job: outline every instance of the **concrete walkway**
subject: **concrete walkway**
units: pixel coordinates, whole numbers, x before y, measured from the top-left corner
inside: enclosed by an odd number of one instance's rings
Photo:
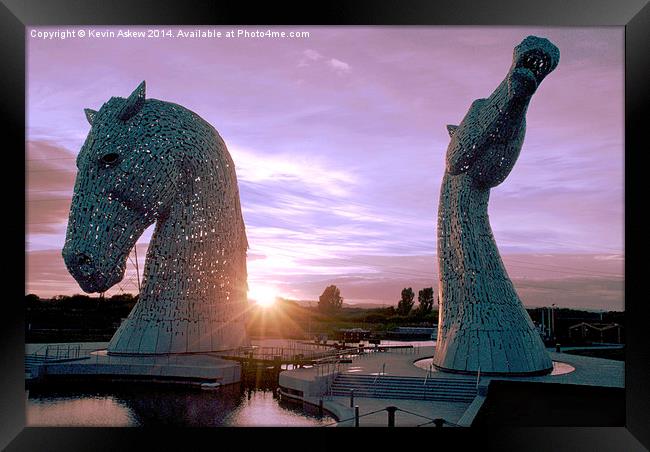
[[[624,362],[620,361],[555,352],[548,349],[551,360],[572,365],[576,370],[565,374],[523,377],[481,377],[481,383],[486,383],[491,379],[522,381],[528,381],[614,387],[624,387]],[[427,370],[416,366],[414,362],[422,359],[431,358],[435,350],[434,346],[415,348],[410,352],[401,352],[397,351],[370,353],[357,358],[343,368],[343,373],[375,375],[385,368],[385,375],[423,377],[427,376]],[[477,378],[470,375],[456,374],[438,371],[434,368],[429,378],[452,378],[473,379]]]
[[[555,352],[548,349],[551,359],[572,366],[576,370],[560,375],[553,375],[522,377],[481,377],[480,386],[486,386],[492,380],[524,381],[612,387],[624,387],[624,362]],[[435,349],[432,345],[412,349],[368,353],[355,358],[348,364],[340,364],[339,373],[366,375],[378,375],[385,369],[385,375],[427,378],[448,378],[473,379],[477,378],[470,375],[454,374],[433,370],[427,377],[428,371],[424,368],[417,367],[413,362],[432,357]],[[360,415],[393,406],[429,418],[442,418],[454,424],[469,425],[480,408],[485,397],[477,395],[476,399],[471,403],[435,401],[399,400],[355,397],[354,404],[359,406]],[[321,397],[325,408],[341,420],[351,418],[355,415],[349,397],[322,397],[308,391],[310,382],[318,380],[319,371],[313,367],[282,372],[281,377],[282,384],[305,392],[304,400],[317,406]],[[396,426],[416,426],[427,422],[427,419],[398,411],[395,417]],[[360,419],[360,426],[387,426],[388,415],[385,410]],[[353,421],[339,422],[338,426],[353,426]]]

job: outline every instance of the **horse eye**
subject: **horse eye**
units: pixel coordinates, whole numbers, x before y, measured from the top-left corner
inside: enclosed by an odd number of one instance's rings
[[[103,163],[109,165],[116,163],[118,161],[119,155],[116,153],[108,153],[101,157],[100,160]]]

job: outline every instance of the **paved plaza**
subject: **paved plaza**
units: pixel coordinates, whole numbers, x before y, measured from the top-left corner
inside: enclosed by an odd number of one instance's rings
[[[397,411],[395,417],[395,426],[416,426],[428,422],[426,418],[442,418],[451,423],[468,426],[485,399],[483,395],[478,395],[472,403],[436,401],[402,400],[354,397],[354,405],[359,405],[360,426],[387,426],[388,414],[384,410],[366,417],[362,415],[393,406],[418,415],[408,414],[402,411]],[[338,371],[345,374],[391,376],[430,378],[460,379],[477,378],[472,376],[437,371],[415,366],[415,361],[431,358],[434,354],[435,346],[423,346],[406,349],[367,353],[353,359],[351,363],[340,365]],[[490,380],[524,381],[624,388],[624,362],[555,352],[548,349],[551,360],[571,365],[576,370],[560,375],[530,376],[522,377],[481,376],[479,385],[486,388]],[[305,395],[304,400],[317,406],[323,398],[323,406],[340,420],[348,419],[354,417],[354,409],[350,407],[350,397],[341,397]],[[315,368],[304,368],[282,372],[284,381],[300,381],[306,383],[317,379],[322,371]],[[341,426],[353,426],[353,420],[337,424]]]

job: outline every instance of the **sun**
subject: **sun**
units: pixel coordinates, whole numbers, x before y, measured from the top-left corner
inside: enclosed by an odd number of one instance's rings
[[[276,291],[273,287],[261,285],[251,285],[248,292],[248,296],[249,300],[253,300],[258,305],[265,308],[271,307],[275,304],[277,297]]]

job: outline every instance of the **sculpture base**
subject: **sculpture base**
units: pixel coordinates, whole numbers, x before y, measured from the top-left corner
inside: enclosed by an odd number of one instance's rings
[[[124,320],[113,336],[108,346],[109,355],[128,355],[149,356],[176,354],[186,354],[215,353],[250,345],[250,341],[246,331],[246,326],[243,320],[224,322],[209,317],[203,318],[196,322],[186,319],[159,321],[142,319],[135,315]]]
[[[551,368],[528,372],[485,372],[481,371],[480,374],[482,376],[496,376],[513,377],[536,376],[541,376],[550,374],[553,370],[553,366],[549,367]],[[459,370],[446,368],[433,364],[436,369],[442,372],[446,372],[451,373],[467,375],[478,375],[478,371]]]
[[[438,368],[445,371],[476,375],[480,369],[481,374],[515,376],[543,375],[552,370],[553,365],[543,342],[530,317],[514,292],[508,299],[509,303],[465,303],[457,307],[464,317],[455,319],[455,324],[450,327],[443,325],[439,327],[433,364]],[[443,319],[453,319],[452,306],[446,306],[447,310],[442,315]]]
[[[103,380],[115,381],[132,380],[168,383],[172,382],[182,384],[218,383],[225,385],[239,382],[241,377],[241,366],[236,362],[222,359],[214,355],[204,354],[152,355],[147,356],[137,355],[110,355],[101,350],[79,360],[44,364],[39,371],[39,377],[52,377],[58,380],[67,379],[94,377],[99,377]]]

